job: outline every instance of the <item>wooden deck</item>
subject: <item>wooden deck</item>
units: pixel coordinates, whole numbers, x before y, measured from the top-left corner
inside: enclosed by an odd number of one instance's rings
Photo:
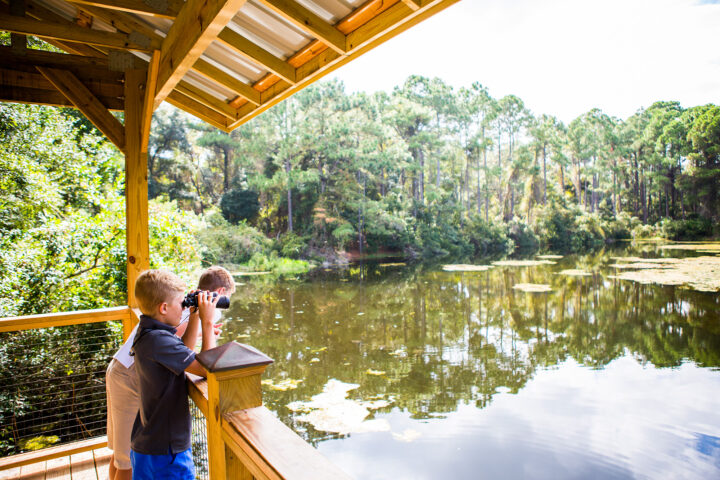
[[[10,479],[55,480],[107,480],[109,464],[112,452],[107,448],[103,447],[95,450],[74,454],[10,469],[0,471],[0,480]]]

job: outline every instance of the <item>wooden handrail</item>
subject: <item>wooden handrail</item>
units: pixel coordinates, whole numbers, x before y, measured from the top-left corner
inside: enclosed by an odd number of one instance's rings
[[[0,332],[20,331],[25,330],[64,326],[91,323],[114,321],[118,320],[124,322],[132,320],[132,310],[125,306],[100,309],[46,314],[22,316],[0,318]]]
[[[207,425],[208,460],[211,480],[223,480],[229,478],[264,480],[347,480],[351,478],[284,424],[271,412],[263,406],[260,377],[270,359],[251,347],[232,342],[200,354],[196,358],[208,371],[208,380],[188,374],[188,388],[191,398],[206,417]]]
[[[221,423],[224,442],[243,463],[256,480],[345,480],[351,478],[284,424],[266,407],[262,406],[224,414]]]
[[[0,471],[41,462],[53,459],[100,448],[107,446],[107,436],[102,436],[76,442],[68,443],[35,451],[18,454],[0,458]]]

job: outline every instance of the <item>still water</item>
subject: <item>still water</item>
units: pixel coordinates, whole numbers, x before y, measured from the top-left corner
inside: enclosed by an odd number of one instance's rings
[[[373,263],[320,274],[303,281],[242,280],[226,318],[224,339],[251,344],[276,360],[264,374],[264,404],[338,466],[357,479],[553,479],[630,478],[705,479],[720,477],[720,295],[613,279],[612,255],[662,256],[657,251],[615,251],[583,256],[565,256],[554,264],[529,267],[495,267],[485,272],[445,272],[438,266]],[[520,283],[550,284],[549,293],[527,293],[511,288]],[[582,269],[592,273],[589,277],[557,275],[563,269]]]

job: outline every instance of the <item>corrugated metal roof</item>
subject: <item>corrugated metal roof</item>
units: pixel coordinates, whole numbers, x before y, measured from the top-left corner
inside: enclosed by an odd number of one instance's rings
[[[426,17],[458,0],[248,0],[239,9],[216,38],[212,40],[175,88],[185,96],[172,95],[167,100],[225,130],[230,130],[337,67]],[[144,4],[126,0],[127,5],[134,6],[134,13],[117,9],[117,0],[114,7],[103,5],[103,0],[27,0],[33,9],[26,12],[44,21],[59,19],[77,24],[78,17],[91,18],[91,28],[98,31],[120,32],[141,43],[153,41],[159,46],[174,26],[173,14],[189,4],[174,0],[144,0]],[[109,48],[85,46],[84,54],[108,55]],[[134,55],[146,62],[150,59],[149,52],[132,51]],[[138,12],[144,8],[154,8],[161,16]],[[301,11],[301,20],[284,12],[295,10]],[[195,101],[208,108],[200,112]],[[184,97],[191,98],[193,102],[180,102]],[[324,23],[316,29],[312,27],[313,23]],[[321,38],[325,32],[330,37]]]

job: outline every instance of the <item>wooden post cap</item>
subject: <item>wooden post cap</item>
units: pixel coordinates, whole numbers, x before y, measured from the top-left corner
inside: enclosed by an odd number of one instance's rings
[[[211,373],[222,372],[252,367],[263,366],[273,363],[272,359],[258,350],[251,346],[232,341],[221,346],[201,352],[195,357],[202,366]]]

